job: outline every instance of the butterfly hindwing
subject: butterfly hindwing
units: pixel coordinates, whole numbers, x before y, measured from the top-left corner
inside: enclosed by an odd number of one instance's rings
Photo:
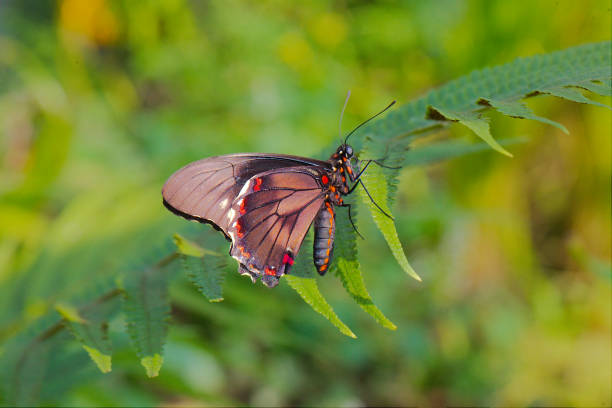
[[[241,273],[250,272],[251,276],[260,276],[267,286],[276,286],[279,277],[288,272],[307,232],[312,222],[324,203],[325,195],[320,181],[324,170],[311,166],[295,166],[297,167],[274,169],[255,175],[244,184],[227,215],[228,219],[228,234],[232,241],[231,255],[240,263]]]

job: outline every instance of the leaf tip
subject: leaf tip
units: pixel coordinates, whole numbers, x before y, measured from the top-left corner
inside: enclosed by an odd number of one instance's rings
[[[163,357],[157,353],[152,356],[146,356],[141,359],[141,363],[145,369],[146,373],[149,378],[157,377],[163,363]]]
[[[111,356],[104,354],[96,348],[90,347],[86,345],[81,345],[87,352],[92,360],[97,366],[102,373],[108,373],[112,371],[112,363]]]
[[[87,323],[86,320],[81,317],[77,309],[71,305],[64,303],[59,302],[55,304],[56,311],[66,320],[75,323],[83,324]]]
[[[180,254],[195,257],[204,257],[205,253],[204,249],[197,244],[183,237],[176,232],[173,236],[173,240]]]

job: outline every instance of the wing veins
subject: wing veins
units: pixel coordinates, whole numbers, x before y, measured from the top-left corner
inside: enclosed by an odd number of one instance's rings
[[[185,197],[180,204],[181,207],[187,199],[187,198],[191,197],[191,196],[196,189],[197,189],[211,177],[217,173],[213,173],[207,177],[203,180],[190,191]],[[227,181],[230,178],[226,178],[221,181],[221,182],[217,184],[210,190],[206,193],[208,194],[213,191],[220,185]]]
[[[266,257],[265,265],[267,265],[271,254],[274,248],[279,236],[282,231],[284,225],[287,218],[283,218],[283,220],[280,227],[278,232],[272,245]],[[271,230],[274,225],[269,229]]]

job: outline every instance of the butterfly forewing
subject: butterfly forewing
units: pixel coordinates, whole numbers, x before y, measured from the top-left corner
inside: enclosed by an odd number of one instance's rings
[[[200,160],[192,163],[180,169],[169,178],[163,188],[162,193],[166,207],[173,212],[186,218],[212,224],[224,232],[228,237],[229,220],[226,216],[235,199],[247,181],[257,174],[262,173],[270,169],[280,169],[297,166],[309,166],[325,168],[329,164],[317,160],[285,155],[263,155],[247,153],[213,157]]]

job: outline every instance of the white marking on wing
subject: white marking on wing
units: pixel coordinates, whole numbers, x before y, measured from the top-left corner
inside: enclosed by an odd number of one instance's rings
[[[243,185],[243,186],[240,191],[238,195],[238,197],[243,196],[250,188],[252,183],[252,179],[248,181]]]

